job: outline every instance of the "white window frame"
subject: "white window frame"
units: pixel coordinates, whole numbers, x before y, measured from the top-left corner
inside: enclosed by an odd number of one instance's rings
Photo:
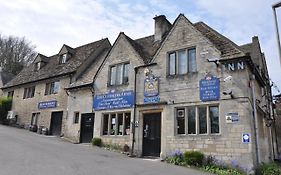
[[[109,71],[108,84],[109,86],[124,85],[129,83],[129,75],[130,63],[128,62],[124,62],[126,63],[123,63],[112,65],[109,67]],[[127,74],[126,76],[126,71],[125,67],[128,66],[127,70]],[[115,75],[113,75],[113,73],[114,71]],[[115,71],[112,70],[116,69],[115,70]],[[121,77],[118,76],[121,75]],[[119,73],[120,72],[122,73]]]
[[[200,135],[220,135],[221,133],[221,121],[220,112],[220,108],[219,104],[208,104],[210,105],[206,105],[188,106],[184,106],[180,107],[180,106],[175,108],[175,135]],[[217,133],[211,133],[212,128],[211,123],[210,108],[212,107],[217,107],[218,109],[218,122],[219,132]],[[205,107],[206,109],[206,116],[207,128],[207,132],[205,133],[200,134],[199,131],[200,127],[199,118],[199,108],[201,107]],[[195,108],[195,134],[188,134],[188,109],[191,108]],[[185,133],[183,134],[179,134],[178,131],[178,110],[182,110],[180,109],[184,109],[185,113],[185,120],[184,118],[185,124]]]
[[[182,49],[174,51],[172,51],[167,54],[168,59],[167,64],[168,64],[167,69],[167,74],[168,76],[185,75],[189,73],[193,73],[197,72],[197,60],[196,47],[192,47],[190,48]],[[179,52],[183,52],[181,51],[185,51],[186,57],[186,63],[187,61],[186,68],[186,72],[182,73],[179,73],[179,68],[181,64],[179,60],[180,60],[179,56]],[[195,50],[195,70],[191,70],[192,65],[191,58],[189,56],[189,51],[193,51],[191,50]],[[175,54],[175,64],[173,65],[170,64],[170,55],[173,55],[171,54]],[[175,73],[171,73],[171,69],[172,65],[174,68]]]

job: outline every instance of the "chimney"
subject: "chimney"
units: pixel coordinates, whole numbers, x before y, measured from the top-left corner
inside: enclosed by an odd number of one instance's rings
[[[167,20],[165,15],[159,15],[161,16],[157,16],[153,18],[155,21],[155,29],[154,40],[157,41],[161,41],[163,38],[164,34],[170,30],[172,26],[170,22]]]

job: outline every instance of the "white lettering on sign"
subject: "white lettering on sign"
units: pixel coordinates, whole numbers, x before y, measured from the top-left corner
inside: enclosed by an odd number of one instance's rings
[[[244,70],[245,68],[245,63],[241,61],[240,62],[226,63],[224,65],[224,70],[233,71],[240,70]]]

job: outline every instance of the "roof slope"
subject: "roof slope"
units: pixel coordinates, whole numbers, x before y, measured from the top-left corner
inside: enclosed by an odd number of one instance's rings
[[[162,41],[164,40],[164,38],[160,41],[154,41],[154,35],[152,35],[145,37],[134,40],[129,37],[126,35],[125,35],[130,43],[138,53],[140,55],[143,60],[145,64],[148,64],[151,60],[160,46]]]
[[[54,55],[50,57],[49,58],[49,62],[43,67],[39,70],[37,71],[33,71],[34,69],[35,64],[32,64],[22,70],[14,79],[4,86],[4,88],[15,86],[32,82],[50,78],[64,75],[73,73],[96,49],[103,46],[107,42],[103,42],[109,39],[103,39],[98,41],[91,43],[75,48],[74,47],[75,52],[68,61],[64,64],[59,64],[59,55]]]
[[[198,22],[198,23],[193,24],[197,30],[201,32],[204,36],[210,40],[219,51],[221,51],[221,57],[224,58],[232,58],[236,57],[243,56],[245,55],[238,45],[237,45],[233,42],[216,31],[210,27],[206,24],[202,22]]]

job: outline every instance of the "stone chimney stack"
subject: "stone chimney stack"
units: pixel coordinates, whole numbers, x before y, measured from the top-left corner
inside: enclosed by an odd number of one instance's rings
[[[159,15],[161,16],[157,16],[153,18],[155,21],[155,29],[154,40],[157,41],[161,41],[165,33],[169,31],[171,29],[172,25],[168,20],[167,20],[165,15]]]

